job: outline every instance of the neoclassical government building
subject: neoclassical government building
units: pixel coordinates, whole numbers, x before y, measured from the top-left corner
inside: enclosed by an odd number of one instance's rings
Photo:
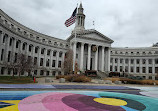
[[[57,75],[62,74],[61,66],[65,58],[65,53],[70,49],[72,49],[74,54],[73,59],[73,63],[77,62],[79,67],[80,71],[93,70],[105,72],[124,72],[128,74],[131,74],[135,76],[141,76],[147,79],[155,79],[155,76],[158,72],[158,44],[156,44],[151,47],[129,48],[128,47],[124,48],[115,47],[111,47],[111,45],[114,41],[109,38],[98,31],[93,29],[89,30],[85,29],[85,16],[83,12],[82,4],[81,3],[78,9],[76,24],[74,29],[68,38],[64,40],[53,37],[48,36],[35,31],[21,24],[14,20],[1,10],[0,11],[0,76],[5,76],[12,75],[13,71],[5,66],[6,61],[8,64],[12,62],[16,62],[18,53],[22,53],[33,58],[34,64],[37,64],[38,68],[34,70],[33,74],[37,76],[53,76]],[[26,76],[29,74],[26,72],[22,74]]]

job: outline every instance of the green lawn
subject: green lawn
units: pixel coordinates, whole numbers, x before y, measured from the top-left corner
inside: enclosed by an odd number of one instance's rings
[[[16,77],[4,76],[0,76],[0,84],[20,84],[33,83],[33,81],[32,77]]]

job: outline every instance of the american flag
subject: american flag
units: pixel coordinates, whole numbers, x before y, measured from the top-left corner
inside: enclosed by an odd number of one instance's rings
[[[65,21],[65,26],[68,27],[74,23],[75,23],[76,17],[77,9],[76,7],[71,17]]]

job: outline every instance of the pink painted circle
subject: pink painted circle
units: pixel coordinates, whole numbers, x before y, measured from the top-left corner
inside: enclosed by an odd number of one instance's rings
[[[71,95],[74,95],[71,93],[55,93],[49,92],[51,93],[46,93],[30,96],[26,98],[25,98],[21,101],[20,102],[18,105],[18,107],[19,111],[64,111],[62,110],[67,111],[77,111],[77,110],[70,107],[65,104],[61,101],[63,97]],[[50,96],[54,98],[49,98]]]
[[[19,111],[115,111],[113,110],[125,111],[124,109],[119,106],[114,106],[102,104],[98,103],[93,100],[96,97],[84,95],[79,94],[71,93],[50,92],[48,93],[44,93],[31,96],[28,97],[23,99],[18,105],[18,107]]]

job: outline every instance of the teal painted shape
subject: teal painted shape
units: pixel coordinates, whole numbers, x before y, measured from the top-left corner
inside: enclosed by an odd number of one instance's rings
[[[137,95],[129,94],[122,93],[118,93],[114,92],[116,93],[110,92],[100,92],[99,95],[102,96],[107,96],[112,97],[110,96],[117,97],[118,97],[130,99],[137,101],[145,105],[146,107],[146,109],[142,111],[157,111],[158,107],[158,99],[156,98],[149,97]]]
[[[140,110],[136,110],[125,106],[120,106],[127,111],[138,111]]]

